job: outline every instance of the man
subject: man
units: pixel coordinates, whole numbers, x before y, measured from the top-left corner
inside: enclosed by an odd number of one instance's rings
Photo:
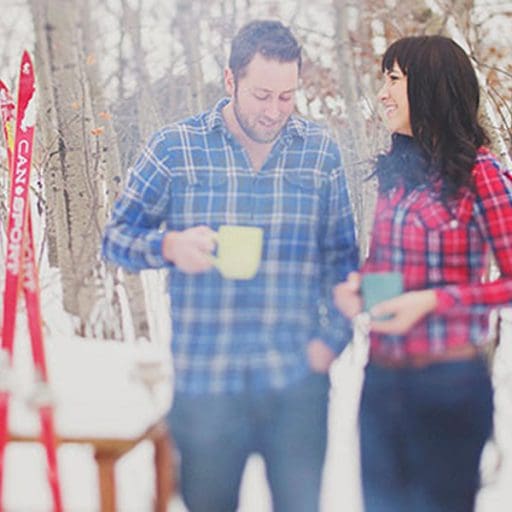
[[[325,447],[329,365],[351,337],[348,325],[333,309],[330,289],[358,265],[352,216],[338,148],[323,129],[293,114],[301,64],[301,50],[291,32],[278,21],[255,21],[243,27],[233,40],[228,68],[223,76],[230,99],[222,99],[213,110],[162,129],[153,136],[134,167],[125,190],[114,207],[113,218],[104,235],[103,249],[105,257],[131,270],[168,267],[173,327],[172,351],[175,370],[175,396],[169,424],[181,457],[181,491],[189,511],[235,512],[243,468],[250,453],[259,452],[264,459],[275,512],[313,512],[317,509]],[[254,279],[247,281],[225,280],[212,265],[215,230],[222,224],[258,226],[264,229],[264,245],[261,266]]]

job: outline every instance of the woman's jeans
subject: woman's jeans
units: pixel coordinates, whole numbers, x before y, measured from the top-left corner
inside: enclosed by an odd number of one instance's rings
[[[367,367],[360,412],[360,433],[363,492],[366,512],[473,512],[476,493],[479,486],[479,461],[484,444],[491,433],[493,408],[492,389],[487,367],[483,359],[435,364],[422,368],[384,368],[371,364]]]

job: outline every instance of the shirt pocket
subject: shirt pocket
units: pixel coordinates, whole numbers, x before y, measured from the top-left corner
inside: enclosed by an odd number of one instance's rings
[[[286,219],[297,222],[304,222],[309,223],[317,221],[321,204],[321,178],[313,173],[295,172],[285,172],[283,177],[282,188],[281,209]]]
[[[430,279],[435,282],[445,283],[458,282],[467,280],[472,261],[478,252],[476,245],[480,238],[477,225],[472,220],[472,201],[464,199],[447,206],[439,201],[432,201],[417,211],[417,217],[424,229],[427,249],[426,254],[426,260],[429,270]]]
[[[320,188],[320,178],[313,173],[307,173],[299,171],[285,171],[283,174],[285,184],[294,188],[298,188],[304,190],[315,190]]]
[[[310,260],[315,252],[319,233],[322,203],[321,198],[320,182],[310,173],[286,171],[281,176],[274,177],[272,187],[260,203],[261,214],[260,218],[265,228],[268,253],[282,261],[299,261]]]
[[[212,225],[225,223],[228,180],[227,174],[223,172],[193,172],[173,175],[171,187],[171,207],[169,223],[174,229],[184,229],[201,224]]]

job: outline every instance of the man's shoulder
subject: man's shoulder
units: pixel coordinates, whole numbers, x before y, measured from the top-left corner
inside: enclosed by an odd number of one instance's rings
[[[209,147],[209,135],[210,131],[205,113],[181,119],[163,126],[151,135],[146,144],[146,150],[151,152],[158,156],[174,154],[193,148]]]
[[[209,131],[208,118],[209,112],[204,112],[199,114],[187,117],[173,122],[160,128],[153,136],[155,138],[164,139],[170,142],[173,141],[179,141],[185,135],[199,134],[203,135]]]
[[[339,146],[330,128],[326,125],[300,116],[294,115],[292,118],[295,133],[303,140],[303,150],[319,151],[327,158],[337,162],[340,160],[341,156]]]
[[[301,135],[305,138],[324,139],[328,142],[336,143],[331,129],[325,124],[297,115],[293,115],[291,118],[292,125],[297,134]]]

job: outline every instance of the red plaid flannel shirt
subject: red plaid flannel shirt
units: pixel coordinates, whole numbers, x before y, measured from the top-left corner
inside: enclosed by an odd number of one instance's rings
[[[404,337],[371,333],[371,351],[380,355],[398,357],[416,354],[443,352],[446,348],[470,343],[480,345],[487,343],[488,317],[492,308],[512,301],[512,175],[503,169],[493,155],[486,148],[480,148],[473,171],[475,191],[464,190],[456,200],[450,200],[448,209],[429,187],[420,187],[405,195],[403,187],[396,187],[385,195],[381,194],[378,199],[369,256],[361,272],[399,271],[404,275],[404,290],[434,289],[437,296],[437,309],[419,322]],[[502,277],[492,282],[483,282],[491,251],[495,258]]]

